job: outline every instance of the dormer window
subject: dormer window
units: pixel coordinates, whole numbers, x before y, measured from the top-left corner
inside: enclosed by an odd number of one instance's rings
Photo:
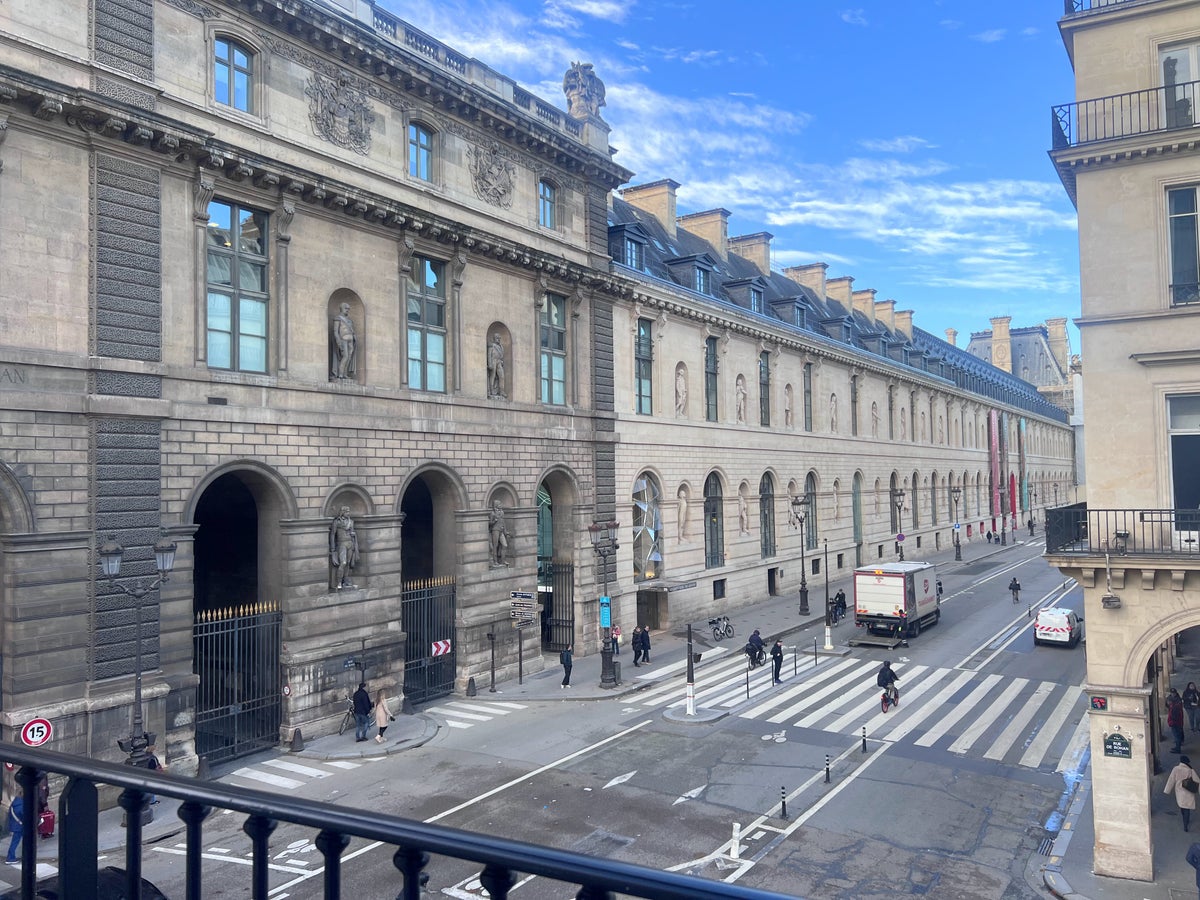
[[[695,271],[695,290],[701,294],[711,295],[711,273],[708,269],[701,267],[697,267]]]
[[[761,314],[764,310],[764,297],[762,289],[751,288],[749,293],[750,301],[750,308],[753,312]]]
[[[802,306],[798,304],[794,308],[794,325],[799,328],[807,328],[807,310]]]
[[[644,271],[645,245],[642,243],[630,237],[626,237],[624,244],[624,264],[629,267],[638,271]]]

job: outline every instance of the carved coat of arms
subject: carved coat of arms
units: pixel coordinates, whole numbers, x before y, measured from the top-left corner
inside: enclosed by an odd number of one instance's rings
[[[375,115],[365,94],[351,85],[345,76],[336,80],[315,72],[304,90],[310,101],[310,119],[317,134],[335,145],[350,149],[362,155],[368,155],[371,141],[371,127],[375,119]]]
[[[498,143],[492,141],[487,147],[476,146],[470,149],[470,169],[476,194],[487,203],[508,209],[512,204],[515,182],[515,165],[503,157]]]

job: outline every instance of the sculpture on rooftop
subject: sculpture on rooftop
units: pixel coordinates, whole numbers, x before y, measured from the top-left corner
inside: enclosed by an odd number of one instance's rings
[[[577,119],[592,117],[599,117],[599,109],[605,105],[605,84],[595,75],[593,64],[574,62],[563,78],[563,90],[568,102],[568,115]]]

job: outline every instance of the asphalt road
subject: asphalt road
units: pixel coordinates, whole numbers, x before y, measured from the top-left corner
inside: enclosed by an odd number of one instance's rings
[[[683,698],[681,669],[631,696],[589,701],[565,698],[532,702],[464,727],[445,727],[425,746],[349,771],[312,779],[296,790],[304,796],[764,888],[804,898],[1031,898],[1044,896],[1025,874],[1053,828],[1079,748],[1084,650],[1033,646],[1030,608],[1047,601],[1079,609],[1079,593],[1063,593],[1061,577],[1029,549],[946,575],[942,621],[902,649],[854,648],[844,655],[790,657],[782,686],[755,683],[753,699],[744,699],[745,670],[737,653],[707,653],[696,674],[697,706],[713,714],[711,722],[684,722],[664,712]],[[244,897],[250,844],[231,815],[206,827],[205,897]],[[282,825],[273,837],[272,897],[320,898],[320,858],[308,833]],[[369,899],[395,896],[399,884],[388,848],[355,842],[344,857],[344,896]],[[486,897],[467,864],[436,858],[429,867],[431,896]],[[144,874],[171,896],[182,896],[182,857],[174,846],[148,849]],[[886,655],[900,674],[901,706],[883,715],[872,676]],[[526,900],[567,900],[574,888],[538,878],[521,882],[511,895]],[[1012,605],[1005,586],[1015,573],[1024,586],[1021,605]],[[795,646],[811,645],[811,636],[797,635]]]

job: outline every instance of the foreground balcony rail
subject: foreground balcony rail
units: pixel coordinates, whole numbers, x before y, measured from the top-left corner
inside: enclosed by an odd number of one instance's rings
[[[1128,2],[1133,2],[1133,0],[1064,0],[1064,15],[1069,16],[1078,13],[1093,11],[1106,8],[1118,6]]]
[[[1052,108],[1052,147],[1057,150],[1108,140],[1190,127],[1195,125],[1197,88],[1200,82],[1194,81],[1060,105]]]
[[[204,821],[215,808],[246,815],[242,828],[252,842],[251,886],[246,895],[256,900],[267,900],[271,834],[280,822],[314,829],[314,843],[323,856],[324,900],[341,900],[341,857],[353,836],[395,847],[391,860],[397,869],[398,900],[418,900],[422,895],[432,854],[480,864],[480,881],[493,900],[506,900],[519,872],[578,886],[577,900],[613,900],[618,894],[648,900],[711,900],[738,898],[745,900],[781,900],[784,895],[466,831],[275,794],[0,742],[0,760],[19,766],[16,776],[25,800],[20,893],[21,900],[35,900],[37,783],[42,772],[69,776],[59,802],[59,896],[73,900],[98,900],[98,785],[122,789],[117,802],[125,811],[125,900],[142,898],[142,815],[129,814],[144,809],[151,794],[182,800],[178,813],[186,832],[185,872],[186,900],[202,900],[202,833]]]
[[[1045,519],[1046,553],[1051,554],[1072,554],[1085,556],[1124,555],[1167,557],[1190,557],[1200,560],[1200,509],[1168,509],[1146,510],[1124,509],[1089,509],[1080,505],[1047,509]]]

